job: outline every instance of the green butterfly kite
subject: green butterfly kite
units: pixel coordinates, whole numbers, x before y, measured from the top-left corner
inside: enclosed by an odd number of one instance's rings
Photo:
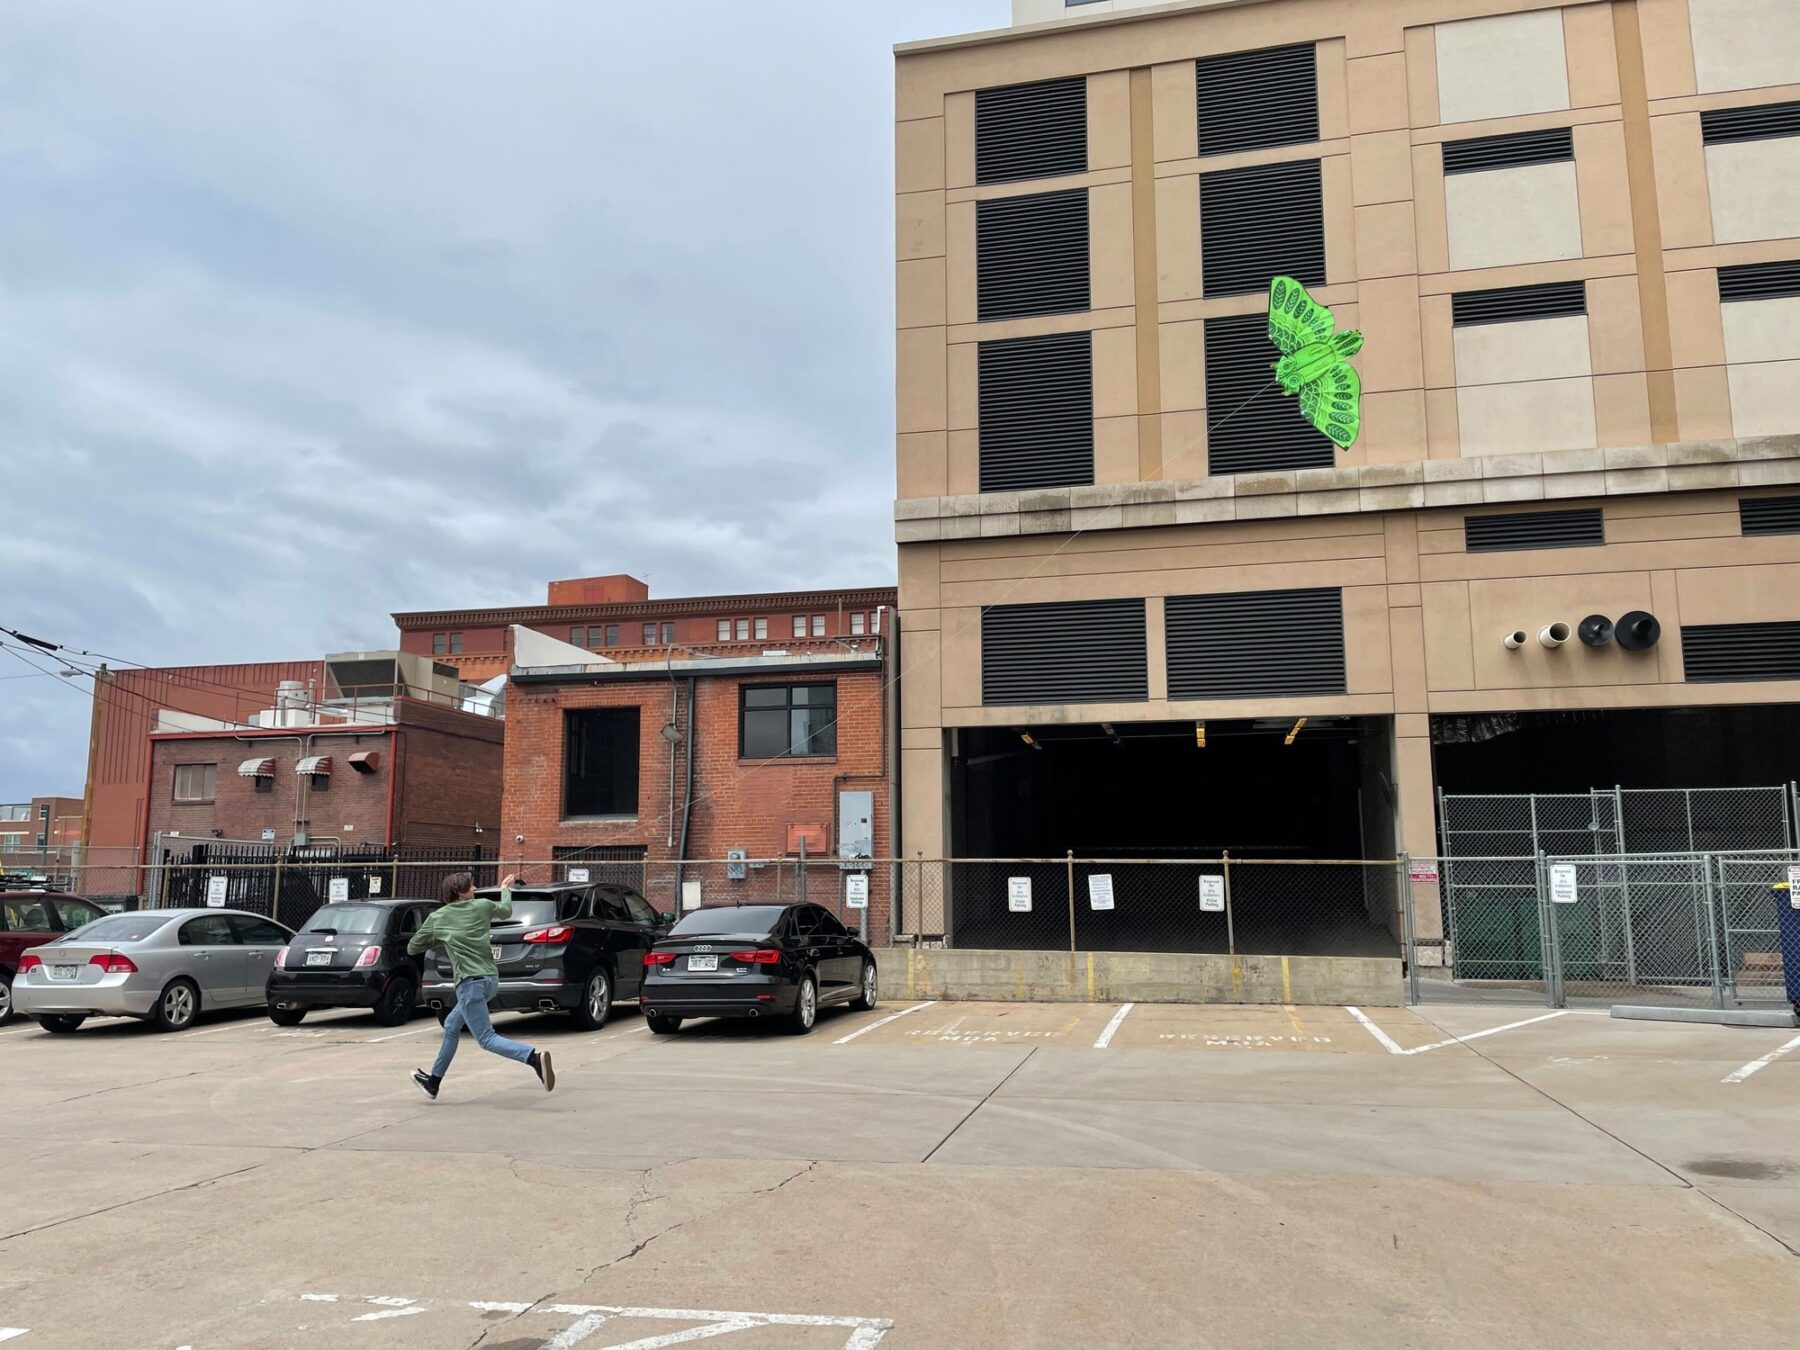
[[[1359,330],[1336,333],[1331,311],[1311,299],[1302,285],[1290,277],[1275,277],[1271,285],[1268,334],[1271,341],[1284,355],[1273,365],[1284,394],[1297,395],[1303,415],[1341,450],[1353,445],[1360,431],[1360,379],[1348,360],[1362,348],[1365,339]]]

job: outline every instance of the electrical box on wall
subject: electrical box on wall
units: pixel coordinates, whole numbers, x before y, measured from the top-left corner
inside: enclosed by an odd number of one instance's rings
[[[728,866],[726,875],[729,880],[741,881],[747,878],[747,850],[740,848],[727,849]]]
[[[841,859],[855,859],[872,858],[874,853],[873,796],[872,791],[844,790],[838,794],[838,854]]]

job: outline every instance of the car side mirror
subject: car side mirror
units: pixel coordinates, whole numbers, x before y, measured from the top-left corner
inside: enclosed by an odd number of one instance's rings
[[[676,922],[677,916],[674,912],[668,911],[663,911],[658,913],[658,923],[664,925],[671,925]]]

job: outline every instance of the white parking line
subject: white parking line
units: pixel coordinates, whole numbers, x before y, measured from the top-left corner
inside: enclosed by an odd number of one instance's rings
[[[1726,1084],[1734,1084],[1743,1082],[1776,1060],[1800,1047],[1800,1035],[1771,1052],[1743,1066],[1722,1080]]]
[[[0,1327],[0,1343],[27,1334],[29,1329]]]
[[[1127,1002],[1120,1007],[1106,1026],[1094,1044],[1094,1049],[1105,1049],[1110,1043],[1120,1026],[1133,1009],[1136,1004]]]
[[[832,1043],[840,1045],[854,1040],[864,1034],[894,1021],[899,1018],[927,1007],[935,1006],[936,1001],[932,1000],[913,1005],[878,1019],[836,1040]]]
[[[1392,1054],[1403,1055],[1407,1053],[1384,1031],[1357,1007],[1346,1006],[1345,1010],[1368,1030],[1372,1036]]]
[[[385,1036],[364,1039],[362,1043],[369,1044],[378,1044],[419,1034],[429,1031],[439,1031],[441,1027],[426,1025],[409,1030]]]
[[[1559,1010],[1496,1027],[1401,1051],[1399,1053],[1415,1055],[1458,1044],[1567,1015],[1570,1010]]]

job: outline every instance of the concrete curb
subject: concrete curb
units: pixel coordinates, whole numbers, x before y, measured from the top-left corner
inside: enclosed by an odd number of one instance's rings
[[[1614,1005],[1610,1015],[1616,1019],[1710,1024],[1732,1026],[1788,1028],[1800,1026],[1800,1020],[1790,1008],[1728,1010],[1632,1005]]]

